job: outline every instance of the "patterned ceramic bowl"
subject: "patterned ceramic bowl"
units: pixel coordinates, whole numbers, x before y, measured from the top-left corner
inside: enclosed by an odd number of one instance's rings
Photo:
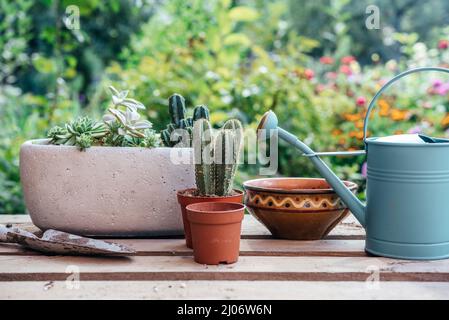
[[[267,178],[247,181],[243,184],[245,191],[245,203],[250,213],[269,229],[273,236],[278,238],[298,240],[313,240],[320,239],[327,235],[350,211],[324,179],[306,178]],[[354,182],[345,181],[346,186],[353,192],[357,191],[357,186]]]

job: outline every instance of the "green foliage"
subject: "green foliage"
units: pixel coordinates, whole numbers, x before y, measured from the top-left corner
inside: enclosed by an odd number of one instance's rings
[[[243,131],[241,123],[237,120],[230,120],[219,130],[217,134],[213,133],[212,128],[208,120],[204,119],[200,119],[194,123],[193,132],[193,143],[195,163],[195,174],[197,189],[199,195],[207,195],[226,196],[232,194],[233,183],[237,168],[241,148],[243,140]]]

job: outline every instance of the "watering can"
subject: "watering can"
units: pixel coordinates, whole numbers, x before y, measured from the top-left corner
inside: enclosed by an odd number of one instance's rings
[[[389,81],[376,93],[368,107],[363,126],[365,151],[316,153],[294,135],[279,127],[277,117],[272,111],[268,111],[261,120],[258,129],[259,139],[267,139],[274,134],[299,150],[310,159],[316,168],[337,193],[366,231],[365,251],[375,255],[403,259],[427,260],[449,258],[449,140],[421,136],[425,143],[408,143],[384,142],[378,137],[367,137],[368,122],[371,111],[382,92],[398,80],[410,74],[423,71],[437,71],[449,73],[449,69],[432,67],[410,69],[398,75]],[[366,153],[367,163],[367,179],[366,204],[360,201],[329,168],[319,155],[357,155]]]

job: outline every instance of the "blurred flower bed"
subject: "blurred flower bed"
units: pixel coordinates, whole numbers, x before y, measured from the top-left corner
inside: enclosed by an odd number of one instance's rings
[[[338,52],[316,58],[311,53],[320,47],[320,42],[290,31],[284,17],[288,9],[283,1],[266,2],[263,8],[231,5],[231,1],[210,1],[204,11],[204,2],[175,0],[165,3],[131,40],[116,60],[112,60],[103,75],[98,79],[87,106],[81,107],[83,98],[75,88],[80,86],[72,72],[77,59],[62,59],[59,66],[41,56],[28,57],[42,81],[52,81],[56,84],[47,95],[36,93],[24,93],[17,87],[2,80],[13,76],[13,63],[25,63],[19,59],[27,60],[27,52],[21,43],[14,43],[10,72],[4,66],[0,91],[0,213],[25,213],[19,182],[18,154],[21,143],[28,139],[43,137],[52,125],[63,123],[77,114],[101,115],[106,108],[107,86],[111,84],[120,89],[130,89],[136,98],[147,106],[147,117],[158,131],[168,122],[167,97],[176,92],[184,96],[190,109],[194,107],[194,102],[207,104],[211,111],[211,121],[218,126],[231,115],[240,119],[246,127],[255,129],[262,113],[270,109],[275,110],[283,127],[295,134],[317,151],[352,150],[363,148],[363,120],[370,100],[383,84],[400,71],[419,66],[449,66],[449,28],[440,34],[437,42],[427,45],[418,41],[414,35],[397,34],[395,39],[401,47],[402,57],[397,60],[383,61],[374,53],[370,58],[371,64],[363,65],[348,52]],[[369,124],[369,135],[379,136],[392,134],[421,132],[435,136],[449,136],[449,76],[433,73],[411,75],[389,89],[379,100]],[[289,176],[319,176],[311,164],[296,151],[280,143],[278,175]],[[325,158],[340,177],[359,182],[363,194],[365,167],[363,157]],[[242,165],[238,177],[239,183],[258,174],[258,165]],[[22,25],[26,26],[25,16]]]

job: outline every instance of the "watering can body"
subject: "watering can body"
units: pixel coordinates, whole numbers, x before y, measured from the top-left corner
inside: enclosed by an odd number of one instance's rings
[[[366,139],[367,147],[367,186],[366,195],[367,201],[364,215],[366,234],[366,250],[372,254],[405,259],[440,259],[449,257],[449,143],[417,144],[377,142],[375,137]]]
[[[354,215],[366,230],[366,251],[375,255],[404,259],[427,260],[449,258],[449,142],[433,143],[402,143],[382,141],[375,137],[367,138],[367,128],[370,112],[380,94],[397,80],[409,74],[422,71],[441,71],[449,74],[449,69],[439,68],[418,68],[401,73],[385,84],[373,98],[368,108],[364,125],[364,134],[365,150],[360,152],[341,152],[323,153],[329,155],[343,155],[366,154],[367,170],[366,204],[362,203],[329,168],[314,151],[295,136],[279,127],[276,115],[270,111],[265,114],[259,125],[258,137],[270,138],[274,132],[282,139],[303,152],[346,204]]]

